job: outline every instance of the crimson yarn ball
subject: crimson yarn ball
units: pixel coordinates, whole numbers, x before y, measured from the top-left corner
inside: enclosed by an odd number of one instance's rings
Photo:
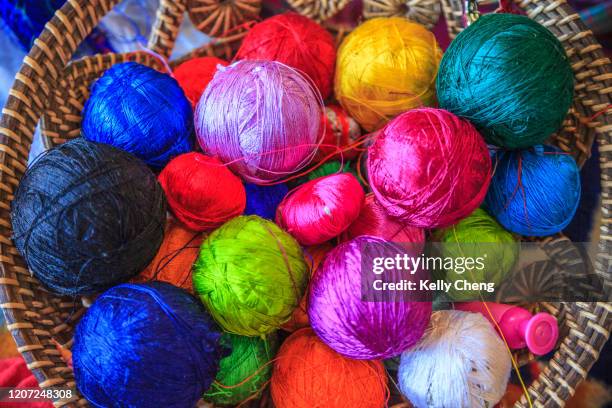
[[[322,243],[339,235],[358,217],[364,200],[364,192],[358,180],[351,173],[338,173],[312,180],[298,187],[284,198],[277,210],[276,223],[282,228],[288,232],[302,245],[314,245]]]
[[[299,14],[291,12],[274,16],[263,21],[253,27],[244,39],[235,59],[256,60],[272,60],[280,62],[305,73],[319,90],[323,98],[327,98],[331,94],[336,55],[333,37],[328,31],[312,20]]]
[[[216,158],[196,152],[191,152],[176,157],[163,169],[158,178],[165,193],[171,211],[185,226],[195,231],[204,231],[216,228],[225,222],[243,213],[246,203],[246,192],[241,180]]]
[[[425,233],[423,229],[406,224],[403,222],[390,216],[380,204],[376,200],[373,194],[366,195],[364,204],[358,217],[342,235],[343,240],[349,240],[361,235],[369,235],[379,237],[389,242],[421,244],[425,242]]]
[[[186,61],[179,65],[173,72],[174,77],[177,81],[194,108],[198,102],[207,85],[212,79],[217,71],[218,66],[227,66],[228,62],[215,57],[198,57]]]
[[[423,228],[445,227],[455,223],[473,212],[484,200],[491,178],[491,161],[485,141],[473,125],[445,110],[428,108],[407,111],[391,121],[383,128],[373,144],[368,150],[367,166],[370,185],[378,201],[390,215],[398,218],[410,225]]]

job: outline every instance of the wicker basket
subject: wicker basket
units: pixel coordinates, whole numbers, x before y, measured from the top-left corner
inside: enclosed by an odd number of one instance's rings
[[[75,386],[72,371],[61,358],[54,342],[71,347],[73,327],[83,313],[80,301],[51,295],[32,277],[11,240],[10,205],[15,190],[25,170],[35,127],[41,118],[45,144],[49,147],[79,135],[81,111],[91,83],[113,64],[130,59],[163,70],[162,61],[149,52],[100,55],[69,62],[75,49],[104,15],[108,13],[119,0],[69,0],[48,24],[24,61],[12,88],[0,122],[0,298],[9,328],[21,352],[43,388]],[[602,222],[596,271],[610,281],[612,249],[612,110],[608,109],[612,101],[612,66],[578,16],[563,0],[517,0],[517,5],[531,17],[550,29],[565,45],[576,76],[576,99],[562,130],[554,138],[554,142],[564,150],[573,154],[580,165],[588,158],[593,140],[598,139],[601,154],[602,186]],[[545,306],[559,317],[562,336],[558,350],[529,390],[534,406],[562,407],[598,357],[612,326],[612,305],[608,303],[562,303]],[[219,27],[227,28],[247,18],[227,16],[237,10],[258,10],[259,2],[254,0],[236,0],[227,7],[228,1],[161,0],[156,22],[147,48],[165,58],[170,55],[188,4],[206,4],[224,20],[218,25],[205,21],[201,25],[214,32]],[[215,55],[230,59],[245,32],[239,29],[227,37],[195,51],[191,55]],[[304,12],[326,16],[339,9],[346,0],[300,0],[292,4]],[[462,0],[446,0],[441,4],[452,36],[461,30]],[[398,14],[397,0],[365,0],[367,10],[373,15]],[[71,399],[56,402],[56,406],[86,406],[87,402],[78,395]],[[415,8],[425,4],[433,4],[431,0],[411,0],[405,3]],[[524,407],[528,404],[524,397],[516,406]]]

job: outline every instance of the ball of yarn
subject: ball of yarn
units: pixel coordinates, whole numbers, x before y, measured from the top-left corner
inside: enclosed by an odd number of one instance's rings
[[[77,388],[89,402],[98,407],[193,407],[214,380],[223,350],[219,342],[221,334],[215,324],[199,302],[183,290],[161,281],[147,284],[125,284],[112,288],[99,297],[88,310],[76,328],[72,355]]]
[[[290,319],[280,327],[284,330],[291,332],[295,331],[298,329],[309,326],[309,321],[307,312],[308,298],[308,289],[302,298],[299,305],[294,311]],[[304,249],[305,260],[310,267],[310,278],[314,275],[318,269],[326,255],[333,247],[331,243],[325,243],[319,245],[311,246]]]
[[[190,152],[174,158],[162,171],[159,176],[159,181],[163,188],[171,211],[184,225],[195,231],[204,231],[216,228],[225,222],[243,213],[246,203],[246,196],[245,189],[240,179],[216,158],[204,155],[197,152]]]
[[[314,157],[319,141],[322,106],[318,93],[302,75],[287,66],[277,62],[255,61],[241,61],[219,70],[204,92],[196,110],[196,131],[200,145],[207,154],[218,157],[245,180],[252,183],[261,184],[280,179],[306,166]]]
[[[299,244],[289,235],[272,222],[256,216],[242,216],[233,219],[214,231],[203,243],[193,271],[194,289],[215,319],[226,331],[244,336],[258,336],[272,332],[289,319],[304,293],[308,278],[308,269]]]
[[[559,129],[572,102],[573,94],[573,73],[567,56],[561,43],[549,30],[526,16],[507,14],[487,14],[480,18],[457,36],[443,56],[437,80],[437,90],[440,107],[470,120],[482,133],[488,142],[509,148],[522,148],[541,143]]]
[[[518,258],[519,246],[512,234],[505,230],[496,220],[480,208],[475,210],[472,214],[458,223],[445,229],[436,232],[436,237],[439,241],[443,258],[482,258],[483,268],[474,265],[469,268],[463,265],[461,269],[447,270],[442,275],[446,281],[452,283],[457,280],[464,280],[475,283],[493,283],[498,286],[512,269]],[[456,290],[454,284],[448,292],[452,300],[469,300],[479,299],[479,292],[470,290]]]
[[[334,159],[352,160],[358,156],[358,150],[354,149],[348,149],[348,146],[356,142],[361,137],[361,131],[358,123],[346,113],[346,111],[337,105],[327,105],[325,109],[322,128],[325,133],[317,155],[314,159],[319,161],[327,158]],[[333,155],[339,149],[345,149],[340,153]]]
[[[286,184],[281,183],[268,186],[261,186],[254,184],[249,183],[245,184],[246,196],[246,205],[244,213],[246,215],[256,215],[266,219],[274,219],[276,212],[278,206],[282,200],[288,193],[288,188]]]
[[[309,408],[314,407],[337,408],[377,408],[385,406],[389,392],[385,370],[381,361],[359,361],[346,358],[335,352],[322,342],[310,328],[304,328],[294,333],[283,343],[276,359],[271,381],[271,394],[276,408]]]
[[[236,56],[237,59],[246,60],[260,60],[277,61],[292,67],[308,76],[325,99],[331,94],[336,52],[333,38],[330,33],[314,21],[296,13],[290,12],[271,17],[255,25],[244,38]]]
[[[373,194],[368,194],[365,198],[364,204],[358,217],[342,235],[343,240],[349,240],[361,235],[368,235],[382,238],[388,242],[421,244],[425,242],[425,234],[423,229],[405,224],[397,219],[390,217],[383,207],[377,201]]]
[[[433,312],[430,326],[420,342],[413,348],[402,354],[398,377],[400,390],[416,408],[441,407],[465,407],[484,408],[493,406],[503,397],[509,377],[511,368],[510,356],[504,344],[486,318],[476,313],[448,310]]]
[[[356,177],[358,177],[357,171],[351,167],[351,162],[342,162],[333,160],[335,161],[328,161],[311,171],[306,175],[305,180],[312,180],[339,173],[350,173]]]
[[[433,105],[435,101],[435,80],[442,52],[437,43],[434,35],[423,26],[400,17],[374,18],[362,24],[345,38],[338,51],[335,81],[336,98],[348,113],[367,131],[373,131],[380,128],[390,120],[401,113],[413,108]]]
[[[224,333],[221,338],[221,344],[232,351],[220,361],[219,370],[213,384],[204,395],[205,400],[224,406],[235,406],[250,398],[256,398],[265,387],[271,376],[272,366],[271,362],[276,354],[278,347],[276,334],[272,334],[266,338],[241,336],[229,333]]]
[[[496,169],[485,202],[486,209],[492,215],[508,230],[525,236],[545,236],[552,235],[563,230],[573,218],[579,204],[581,191],[579,168],[571,156],[551,146],[538,146],[534,149],[521,151],[499,151],[495,153],[493,159]]]
[[[491,161],[487,147],[481,136],[469,122],[443,110],[426,108],[409,111],[397,117],[382,130],[368,151],[367,165],[370,185],[378,201],[389,214],[413,226],[427,228],[448,226],[467,216],[481,204],[486,194],[491,177]]]
[[[109,144],[132,154],[141,159],[154,168],[161,168],[174,157],[193,150],[193,115],[191,106],[183,91],[175,79],[146,66],[131,61],[114,65],[105,72],[94,84],[91,90],[91,94],[84,107],[82,127],[83,136],[90,141]]]
[[[204,236],[185,227],[178,221],[171,218],[167,220],[164,237],[161,245],[155,257],[142,273],[132,279],[132,282],[141,283],[157,280],[169,283],[182,288],[193,294],[192,276],[191,271],[199,252],[199,248]]]
[[[95,294],[121,282],[126,281],[144,269],[154,257],[163,239],[166,213],[166,203],[162,189],[148,167],[135,157],[108,145],[89,142],[80,137],[46,152],[30,166],[21,180],[11,204],[11,219],[13,230],[13,241],[33,274],[47,288],[57,293],[66,295]]]
[[[276,220],[278,225],[292,235],[303,245],[313,245],[322,243],[341,234],[358,216],[364,201],[364,192],[357,179],[349,173],[339,173],[313,180],[293,190],[281,203],[278,208]]]
[[[218,66],[227,66],[229,63],[219,58],[207,56],[190,59],[180,64],[173,72],[175,78],[183,90],[187,98],[191,103],[194,108],[197,104],[204,90],[215,74]]]
[[[312,328],[323,341],[334,350],[348,357],[356,359],[381,359],[395,356],[412,346],[421,338],[428,323],[431,312],[431,302],[423,301],[410,301],[399,292],[389,291],[382,293],[385,298],[375,301],[362,300],[362,280],[366,279],[363,275],[370,272],[362,272],[362,256],[376,256],[389,257],[388,245],[383,239],[369,236],[361,236],[339,245],[327,254],[323,263],[311,281],[308,309],[308,313]],[[422,275],[407,275],[402,277],[417,282]],[[396,283],[400,279],[393,279]]]

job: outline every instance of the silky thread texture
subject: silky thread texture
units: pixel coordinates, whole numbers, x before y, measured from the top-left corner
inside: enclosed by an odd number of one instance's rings
[[[287,185],[283,183],[275,184],[268,186],[260,186],[255,184],[247,183],[245,184],[246,196],[246,205],[244,213],[246,215],[256,215],[266,219],[273,220],[276,214],[276,210],[279,204],[289,191]]]
[[[506,231],[495,219],[482,209],[478,208],[469,216],[458,223],[447,228],[435,232],[435,237],[441,244],[441,250],[443,258],[470,258],[474,259],[481,257],[484,264],[484,269],[473,268],[460,274],[453,270],[437,271],[446,282],[453,282],[457,280],[464,280],[475,283],[492,282],[497,287],[503,281],[514,266],[518,258],[519,252],[519,245],[510,232]],[[479,291],[464,290],[457,291],[453,285],[449,291],[452,300],[479,300]]]
[[[303,168],[314,158],[319,142],[323,105],[319,94],[309,81],[292,68],[275,61],[239,61],[225,68],[220,68],[206,89],[196,109],[195,123],[198,140],[204,152],[217,157],[246,181],[257,184],[266,184],[280,179]]]
[[[218,323],[228,332],[246,336],[259,336],[267,334],[278,328],[289,319],[304,293],[308,279],[308,270],[301,248],[296,240],[272,222],[256,216],[240,216],[228,222],[212,233],[203,243],[200,249],[200,254],[194,266],[193,279],[195,291]]]
[[[242,214],[246,204],[246,196],[245,189],[240,179],[236,176],[216,158],[196,152],[191,152],[176,157],[163,169],[158,178],[161,185],[164,190],[171,211],[184,225],[193,230],[199,232],[214,229],[230,219]]]
[[[482,16],[458,35],[447,50],[441,62],[437,82],[438,99],[441,107],[469,120],[478,128],[489,143],[512,149],[529,147],[541,143],[560,128],[573,99],[574,80],[571,66],[561,43],[549,30],[526,16],[507,14],[488,14]]]
[[[390,257],[389,245],[383,239],[369,236],[361,236],[339,245],[328,253],[322,265],[311,281],[308,310],[311,326],[320,338],[330,347],[339,353],[354,359],[381,359],[395,356],[416,344],[423,334],[431,315],[431,302],[423,301],[409,301],[398,291],[383,291],[375,301],[362,300],[362,282],[370,272],[361,270],[363,253],[367,252],[372,256]],[[396,282],[400,280],[399,273],[392,271],[387,276],[386,282]],[[423,276],[419,274],[412,275],[401,275],[402,279],[410,279],[415,282]],[[393,250],[394,255],[400,253]]]
[[[400,17],[374,18],[363,23],[345,38],[338,51],[335,79],[335,92],[337,100],[348,113],[364,128],[370,132],[381,128],[391,119],[412,108],[435,105],[435,81],[442,52],[433,34],[421,25]]]
[[[144,270],[131,281],[135,283],[142,283],[154,280],[166,282],[182,288],[192,294],[194,293],[193,289],[191,269],[193,265],[196,261],[203,238],[203,234],[195,232],[185,227],[178,221],[170,217],[167,221],[164,237],[156,256]]]
[[[83,136],[90,141],[109,144],[133,154],[155,169],[161,169],[174,157],[193,150],[193,115],[191,106],[184,93],[175,79],[146,66],[132,62],[126,62],[113,65],[94,84],[91,90],[91,94],[84,106],[82,128]]]
[[[504,344],[488,321],[481,314],[449,310],[433,312],[430,325],[422,339],[416,346],[402,354],[398,375],[398,382],[401,391],[416,408],[468,407],[473,408],[485,408],[494,406],[504,395],[510,374],[511,368],[510,356]]]
[[[278,342],[276,332],[264,338],[241,336],[224,332],[221,338],[221,344],[232,351],[220,361],[219,371],[212,385],[204,395],[205,400],[224,406],[235,406],[250,398],[256,398],[265,387],[266,383],[270,380],[272,369],[270,362],[275,356],[278,348]]]
[[[166,215],[166,201],[161,187],[148,167],[135,157],[111,146],[76,138],[42,154],[28,169],[21,180],[11,204],[11,219],[15,246],[24,258],[31,272],[48,289],[55,293],[74,296],[99,293],[112,286],[128,280],[143,270],[155,256],[163,239]]]
[[[308,181],[323,177],[334,174],[341,173],[350,173],[357,178],[357,173],[351,166],[351,162],[342,162],[334,160],[335,161],[328,161],[311,171],[307,174],[305,178],[299,179],[302,181],[306,180]]]
[[[312,180],[298,187],[287,195],[280,204],[277,210],[276,222],[282,228],[292,235],[301,245],[314,245],[323,243],[341,234],[358,216],[364,201],[364,192],[357,179],[351,173],[338,173]]]
[[[310,328],[304,328],[292,334],[282,345],[275,363],[271,383],[271,393],[274,404],[278,408],[380,408],[386,405],[388,392],[387,377],[381,361],[361,361],[349,359],[335,352],[322,342]]]
[[[524,236],[549,236],[561,231],[568,225],[574,216],[579,205],[581,190],[579,169],[571,156],[552,146],[537,146],[533,149],[513,152],[495,151],[493,159],[495,170],[489,191],[485,200],[485,208],[508,230]]]
[[[183,90],[187,98],[194,109],[200,99],[203,92],[216,73],[218,66],[226,66],[230,63],[218,58],[208,56],[189,59],[178,66],[173,72],[174,77]]]
[[[357,149],[347,149],[348,146],[356,142],[361,137],[361,130],[358,123],[351,117],[339,105],[326,105],[323,119],[324,123],[322,129],[325,133],[317,154],[314,161],[330,160],[352,160],[356,158],[359,153]],[[338,153],[339,148],[344,150],[340,153]],[[339,154],[333,155],[334,152]]]
[[[390,122],[379,134],[374,143],[368,150],[367,164],[370,186],[377,200],[391,216],[398,218],[408,225],[424,228],[446,227],[467,216],[483,202],[491,177],[491,160],[484,139],[469,122],[443,110],[425,108],[408,111]]]
[[[221,333],[202,305],[185,291],[166,283],[155,282],[146,284],[125,284],[112,288],[100,296],[87,311],[75,330],[72,354],[77,388],[93,406],[104,408],[194,407],[214,379],[218,369],[220,359],[226,351],[219,344]]]
[[[423,229],[411,226],[389,216],[385,210],[376,200],[375,196],[370,192],[365,198],[364,204],[358,217],[342,235],[342,240],[346,241],[361,235],[368,235],[382,238],[388,242],[425,244],[425,233]]]
[[[298,306],[294,311],[290,319],[280,327],[284,330],[291,332],[295,331],[301,328],[309,326],[309,320],[307,312],[308,298],[309,290],[307,289]],[[326,255],[334,247],[331,243],[327,242],[326,243],[304,248],[305,259],[310,268],[310,279],[315,274],[322,263]]]
[[[311,80],[325,99],[331,94],[336,55],[334,40],[330,33],[314,21],[297,13],[289,12],[268,18],[252,27],[244,38],[236,56],[237,60],[260,60],[277,61],[287,65],[304,74]]]

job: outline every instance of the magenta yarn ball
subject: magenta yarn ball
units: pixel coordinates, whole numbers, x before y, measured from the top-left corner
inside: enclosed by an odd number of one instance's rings
[[[487,146],[483,138],[471,123],[445,110],[429,108],[422,108],[406,112],[395,118],[384,127],[368,151],[367,166],[370,185],[377,200],[389,214],[412,226],[424,228],[436,228],[448,226],[471,214],[484,200],[491,178],[491,161]]]
[[[245,180],[257,184],[266,184],[283,178],[309,164],[318,148],[323,107],[321,96],[309,81],[294,69],[276,61],[239,61],[227,67],[218,67],[218,71],[206,88],[196,108],[195,119],[196,134],[201,148],[209,155],[217,157]]]
[[[422,295],[390,290],[375,293],[367,292],[373,279],[379,279],[371,270],[362,270],[362,264],[368,264],[374,257],[390,257],[399,252],[399,248],[377,237],[369,236],[361,236],[339,245],[328,253],[311,281],[308,305],[308,313],[311,326],[320,338],[330,347],[341,354],[354,359],[382,359],[396,356],[416,344],[423,335],[431,316],[432,304]],[[424,274],[419,272],[414,274],[394,270],[384,274],[385,282],[403,280],[415,282],[418,287],[418,281],[424,278]]]

